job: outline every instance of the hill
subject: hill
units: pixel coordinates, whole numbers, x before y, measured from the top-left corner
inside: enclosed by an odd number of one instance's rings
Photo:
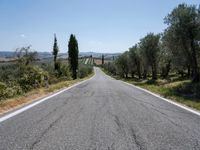
[[[79,55],[79,57],[88,57],[92,55],[95,58],[101,58],[102,56],[103,54],[105,58],[106,59],[112,59],[113,57],[117,57],[121,54],[119,53],[104,53],[88,52],[80,52]],[[12,51],[0,51],[0,60],[5,60],[14,59],[16,57],[16,53]],[[52,53],[48,52],[38,52],[38,58],[41,59],[49,59],[53,58]],[[59,53],[58,56],[58,58],[67,58],[68,56],[68,54],[66,53]]]

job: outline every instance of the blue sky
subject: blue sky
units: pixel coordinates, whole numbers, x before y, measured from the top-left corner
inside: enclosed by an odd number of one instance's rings
[[[68,39],[71,33],[75,34],[79,43],[79,51],[90,51],[106,53],[107,52],[123,52],[136,43],[149,32],[153,32],[158,33],[163,31],[167,27],[163,22],[163,18],[175,7],[180,3],[183,3],[199,5],[199,0],[0,0],[0,51],[7,50],[13,51],[17,48],[23,46],[32,45],[32,49],[39,51],[52,51],[54,33],[56,32],[60,51],[63,52],[67,52]]]

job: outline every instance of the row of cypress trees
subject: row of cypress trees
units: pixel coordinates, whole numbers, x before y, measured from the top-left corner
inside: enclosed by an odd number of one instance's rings
[[[79,56],[78,42],[75,36],[76,35],[71,34],[70,37],[68,44],[68,59],[70,67],[70,70],[72,74],[72,78],[75,79],[77,78],[78,66],[78,54]],[[54,34],[54,41],[53,50],[52,54],[54,55],[54,69],[57,70],[58,68],[57,58],[59,50],[57,41],[56,34]]]

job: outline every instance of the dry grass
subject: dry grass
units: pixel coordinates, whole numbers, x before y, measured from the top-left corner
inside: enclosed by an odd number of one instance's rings
[[[101,65],[102,64],[102,60],[100,59],[94,59],[94,63],[97,65]]]
[[[102,65],[102,59],[98,58],[94,58],[94,63],[97,65]],[[107,63],[112,61],[110,60],[106,60],[105,58],[104,63]]]
[[[49,86],[49,88],[41,88],[33,90],[29,92],[22,96],[14,97],[16,98],[9,99],[2,101],[0,101],[0,114],[2,114],[13,110],[28,104],[43,98],[47,96],[57,92],[63,89],[64,88],[68,87],[72,85],[82,81],[88,79],[94,75],[94,73],[93,73],[87,77],[83,78],[84,79],[79,79],[67,81],[60,82]]]

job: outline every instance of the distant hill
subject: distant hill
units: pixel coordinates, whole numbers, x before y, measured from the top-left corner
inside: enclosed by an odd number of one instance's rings
[[[15,54],[15,52],[7,51],[0,51],[0,58],[13,58]]]
[[[120,53],[103,53],[89,52],[80,52],[79,55],[79,57],[88,57],[92,55],[95,58],[101,58],[103,54],[104,54],[105,59],[112,59],[114,57],[116,58],[117,57],[121,54]],[[15,52],[9,51],[0,51],[0,58],[3,59],[12,59],[16,57],[16,56]],[[48,52],[38,52],[38,58],[41,59],[51,59],[53,58],[52,53]],[[58,58],[67,58],[68,56],[68,54],[66,53],[59,53],[58,56]]]
[[[101,58],[103,54],[104,56],[104,58],[107,59],[111,59],[114,57],[112,56],[117,57],[122,53],[103,53],[89,52],[80,52],[80,55],[83,56],[91,56],[91,55],[96,58]]]

